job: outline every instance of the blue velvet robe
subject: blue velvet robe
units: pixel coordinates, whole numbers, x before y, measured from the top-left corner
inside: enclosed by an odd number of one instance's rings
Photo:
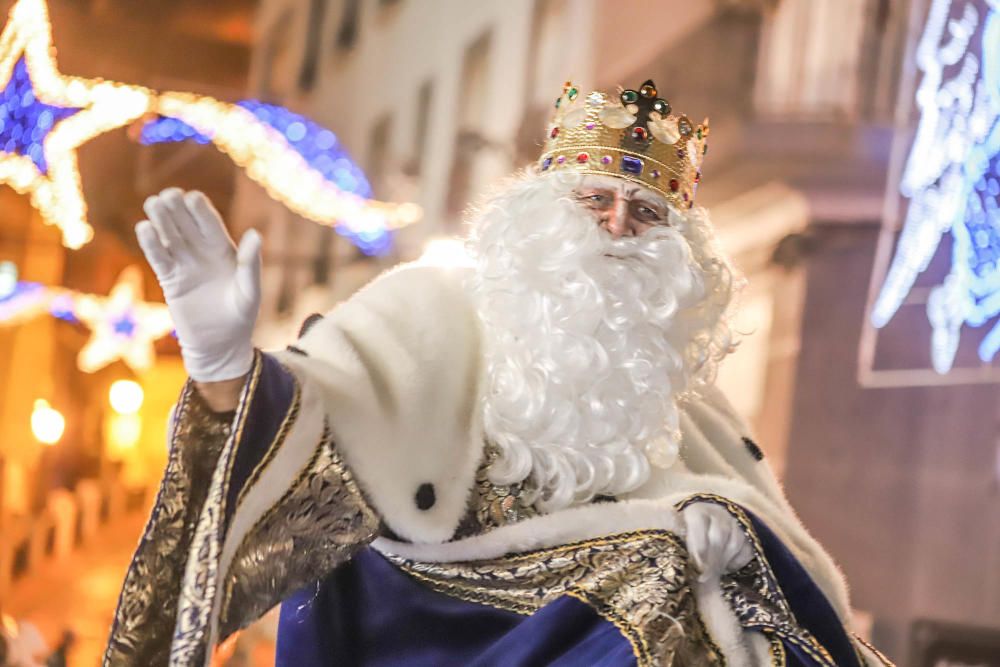
[[[495,559],[486,579],[481,564],[432,565],[384,555],[367,545],[382,532],[378,519],[336,451],[327,426],[312,431],[314,451],[283,493],[248,529],[238,527],[243,504],[284,442],[293,438],[301,397],[294,377],[272,356],[258,354],[238,411],[230,422],[211,414],[189,386],[179,402],[167,470],[153,513],[126,577],[104,664],[206,665],[215,643],[281,602],[276,664],[282,667],[434,665],[660,665],[668,654],[676,664],[722,664],[719,648],[693,611],[692,579],[695,575],[680,539],[664,531],[641,531]],[[743,630],[763,633],[770,643],[773,665],[865,667],[864,661],[828,600],[800,563],[762,520],[724,498],[694,495],[684,502],[716,502],[733,513],[756,549],[752,565],[723,579],[724,594]],[[580,581],[556,596],[518,580],[526,564],[575,558],[598,569],[632,548],[638,556],[631,563],[666,571],[658,600],[677,617],[678,633],[650,642],[649,627],[661,616],[623,613],[622,600],[634,600],[627,575],[618,577],[625,593],[612,605],[607,594],[581,583],[596,572],[576,571]],[[520,588],[525,604],[511,603],[504,588]],[[222,557],[230,541],[237,546],[230,561]]]

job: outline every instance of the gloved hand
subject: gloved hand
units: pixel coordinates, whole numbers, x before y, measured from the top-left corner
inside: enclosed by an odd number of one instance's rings
[[[238,249],[228,234],[218,213],[204,194],[196,191],[186,192],[172,187],[147,199],[143,207],[149,219],[135,225],[138,241],[161,286],[178,335],[185,367],[191,378],[202,383],[239,378],[250,371],[253,359],[251,336],[258,313],[260,300],[260,260],[261,238],[254,229],[243,234]]]
[[[701,573],[700,581],[704,582],[718,577],[725,573],[734,572],[749,563],[753,556],[753,551],[748,538],[734,517],[721,506],[707,502],[695,502],[683,509],[681,514],[686,526],[686,539],[688,550],[696,566]]]

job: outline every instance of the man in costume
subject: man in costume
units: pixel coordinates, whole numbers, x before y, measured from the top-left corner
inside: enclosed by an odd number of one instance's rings
[[[709,127],[675,114],[651,81],[613,96],[564,87],[539,164],[502,187],[473,216],[469,241],[476,268],[449,269],[413,264],[387,272],[327,315],[310,318],[295,344],[275,354],[254,350],[250,337],[259,306],[259,236],[250,230],[235,247],[205,196],[170,189],[149,200],[136,234],[167,296],[190,377],[172,417],[168,465],[154,510],[125,580],[105,659],[108,665],[207,665],[215,644],[280,602],[278,665],[833,665],[853,667],[889,664],[851,633],[846,586],[831,559],[801,526],[744,424],[712,383],[717,365],[732,347],[728,314],[739,281],[715,244],[707,212],[692,205]]]

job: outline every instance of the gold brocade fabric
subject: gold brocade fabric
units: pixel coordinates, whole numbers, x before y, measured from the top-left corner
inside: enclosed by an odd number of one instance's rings
[[[379,528],[379,518],[363,499],[355,480],[331,442],[330,429],[326,429],[321,443],[313,457],[282,499],[249,532],[240,545],[225,583],[219,636],[226,636],[262,615],[282,598],[316,580],[321,573],[328,573],[375,537]]]
[[[567,595],[580,599],[617,627],[631,641],[639,666],[665,665],[692,666],[725,664],[723,657],[701,621],[691,583],[696,577],[683,544],[674,534],[659,529],[622,534],[488,560],[462,563],[424,563],[393,556],[388,558],[404,571],[434,590],[455,597],[523,614],[530,614],[558,598]]]
[[[198,515],[205,501],[214,466],[230,433],[230,424],[212,413],[189,381],[184,389],[175,411],[175,425],[166,469],[152,514],[125,578],[104,660],[104,665],[162,665],[167,663],[178,604],[181,582]]]
[[[103,664],[107,666],[202,665],[215,641],[250,623],[294,591],[323,578],[375,538],[380,530],[379,519],[339,454],[325,421],[297,437],[301,408],[301,388],[297,386],[275,436],[264,443],[247,482],[237,490],[233,515],[246,510],[248,492],[284,445],[306,448],[295,469],[289,469],[270,507],[262,507],[234,534],[224,518],[235,454],[244,441],[249,400],[263,375],[259,354],[233,424],[211,412],[189,382],[177,405],[167,466],[151,517],[125,579]],[[628,638],[639,665],[725,665],[725,659],[699,614],[693,585],[698,579],[681,538],[665,530],[640,530],[473,562],[428,563],[387,555],[396,566],[431,589],[453,597],[527,615],[566,595],[584,602]],[[745,530],[757,555],[747,567],[722,579],[722,594],[743,627],[764,632],[770,641],[772,663],[785,665],[784,642],[804,650],[820,665],[835,667],[827,651],[794,619],[748,518],[740,507],[718,496],[699,495],[684,502],[713,502],[725,506]],[[456,539],[479,534],[535,516],[530,487],[493,485],[485,473],[495,454],[490,445],[469,498],[468,515],[456,531]],[[231,537],[232,560],[222,554],[227,536]]]
[[[539,514],[530,501],[530,493],[525,483],[506,485],[498,485],[491,482],[488,476],[489,467],[496,460],[498,453],[494,446],[486,443],[484,460],[477,471],[474,487],[469,497],[467,512],[456,531],[453,539],[459,539],[483,533],[501,526],[514,523]]]
[[[313,453],[299,471],[290,471],[287,489],[242,537],[229,565],[222,564],[222,548],[230,531],[223,519],[225,497],[229,494],[235,453],[243,444],[249,400],[261,379],[262,357],[258,354],[233,424],[211,412],[189,382],[177,406],[167,468],[149,523],[128,571],[103,662],[107,666],[201,665],[205,662],[211,638],[219,640],[254,621],[294,591],[323,577],[378,535],[379,521],[338,453],[326,423],[314,442],[298,442]],[[267,443],[247,482],[238,490],[233,515],[243,511],[248,490],[260,481],[262,471],[274,460],[300,415],[301,395],[297,386],[277,434]]]

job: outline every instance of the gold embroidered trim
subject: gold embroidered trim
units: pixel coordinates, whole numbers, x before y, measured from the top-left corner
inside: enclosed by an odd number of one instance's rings
[[[321,579],[377,536],[380,520],[364,498],[356,481],[333,444],[330,430],[325,423],[322,439],[313,456],[281,499],[265,513],[243,539],[227,572],[220,616],[220,640],[232,632],[250,623],[291,593],[316,580]]]
[[[786,667],[787,663],[787,655],[784,645],[779,637],[772,633],[766,633],[769,643],[769,651],[773,667]]]
[[[488,473],[490,467],[498,457],[498,449],[487,441],[483,461],[478,468],[474,486],[469,497],[467,512],[455,533],[453,540],[483,533],[498,527],[518,522],[537,515],[537,511],[528,499],[531,495],[526,482],[507,485],[498,485],[490,481]]]
[[[724,665],[723,655],[708,634],[698,613],[697,602],[689,583],[696,576],[683,543],[674,534],[660,530],[647,530],[610,536],[483,561],[459,563],[424,563],[393,556],[387,558],[404,571],[433,589],[451,596],[527,615],[565,594],[584,601],[600,615],[614,624],[631,643],[639,665],[681,664],[686,665]]]
[[[301,410],[301,387],[295,381],[292,400],[289,408],[275,436],[264,455],[251,472],[246,482],[237,497],[234,513],[241,508],[246,494],[256,483],[260,475],[269,464],[286,438],[289,431],[296,421]]]
[[[855,634],[853,638],[872,652],[882,663],[884,667],[895,667],[895,664],[885,655],[871,644],[859,636]],[[862,663],[867,665],[867,661],[862,658]]]
[[[172,633],[174,629],[181,582],[193,534],[193,526],[206,497],[214,467],[231,432],[231,424],[212,412],[189,381],[182,390],[175,411],[167,464],[158,494],[150,518],[125,577],[103,662],[106,667],[125,665],[165,665],[168,660]]]
[[[186,563],[177,610],[177,619],[171,645],[169,665],[180,667],[204,663],[205,659],[211,615],[218,588],[218,563],[223,540],[225,499],[235,458],[236,446],[242,439],[248,416],[248,407],[259,383],[263,367],[261,352],[255,351],[254,367],[244,387],[236,412],[236,424],[224,445],[212,478],[212,482],[198,518],[191,547],[191,558],[196,560]],[[217,475],[220,468],[225,471],[220,480]]]
[[[723,594],[744,626],[762,627],[800,648],[820,664],[829,667],[837,667],[827,649],[819,643],[811,633],[799,624],[787,602],[774,573],[763,552],[763,547],[748,517],[740,506],[726,498],[712,494],[695,494],[676,504],[679,512],[694,502],[710,502],[724,506],[738,522],[752,545],[755,557],[748,566],[738,572],[722,577]]]

